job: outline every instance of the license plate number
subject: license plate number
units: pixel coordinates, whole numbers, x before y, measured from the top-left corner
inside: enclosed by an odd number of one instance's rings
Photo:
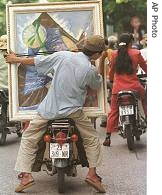
[[[64,143],[62,146],[57,143],[50,143],[50,158],[69,158],[69,143]]]
[[[134,113],[133,105],[127,105],[125,106],[120,106],[119,108],[119,112],[120,116],[129,115],[133,115]]]

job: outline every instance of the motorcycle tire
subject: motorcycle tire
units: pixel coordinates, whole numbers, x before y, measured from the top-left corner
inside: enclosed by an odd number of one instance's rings
[[[4,145],[6,142],[7,132],[5,128],[7,123],[7,106],[8,105],[4,104],[3,103],[1,112],[0,117],[0,125],[1,123],[0,128],[0,145]]]
[[[6,142],[7,133],[5,129],[3,128],[0,133],[0,145],[4,145]]]
[[[133,131],[133,127],[130,123],[129,125],[126,125],[125,128],[126,135],[128,148],[129,150],[133,150],[134,148],[134,138]]]
[[[65,169],[63,168],[57,168],[57,172],[58,186],[58,192],[60,193],[64,193],[65,191]]]
[[[140,136],[136,136],[136,141],[140,141]]]
[[[19,131],[18,130],[17,135],[18,137],[22,137],[22,133]]]

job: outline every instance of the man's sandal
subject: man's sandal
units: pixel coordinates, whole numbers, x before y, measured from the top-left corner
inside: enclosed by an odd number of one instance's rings
[[[23,190],[28,188],[35,184],[34,180],[31,181],[26,184],[25,185],[20,183],[15,189],[15,192],[18,193],[22,192]]]
[[[102,177],[101,177],[97,174],[96,174],[98,178],[99,181],[102,182]]]
[[[100,193],[106,193],[106,192],[102,185],[100,181],[93,181],[92,179],[88,178],[86,178],[85,181],[86,182],[93,187]]]

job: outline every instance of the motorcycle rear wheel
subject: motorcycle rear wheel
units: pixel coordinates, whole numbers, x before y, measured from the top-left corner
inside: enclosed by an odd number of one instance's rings
[[[58,187],[58,192],[60,193],[64,193],[65,191],[65,169],[63,168],[57,168],[57,173]]]
[[[0,145],[4,145],[6,142],[7,133],[5,129],[3,128],[0,133]]]
[[[140,136],[138,136],[140,135],[136,136],[136,141],[140,141]]]
[[[2,104],[2,108],[0,116],[0,145],[4,145],[6,142],[7,132],[5,128],[7,124],[7,104]]]
[[[129,125],[125,125],[125,129],[127,141],[128,148],[129,150],[133,150],[134,148],[134,138],[133,131],[133,127],[130,123]]]
[[[22,137],[22,133],[19,131],[16,132],[18,137]]]

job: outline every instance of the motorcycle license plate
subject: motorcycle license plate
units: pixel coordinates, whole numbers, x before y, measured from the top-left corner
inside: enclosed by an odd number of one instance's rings
[[[131,115],[135,114],[134,113],[133,105],[127,105],[123,106],[119,106],[119,112],[120,116]]]
[[[65,143],[61,146],[57,143],[50,143],[50,158],[69,158],[69,143]]]

